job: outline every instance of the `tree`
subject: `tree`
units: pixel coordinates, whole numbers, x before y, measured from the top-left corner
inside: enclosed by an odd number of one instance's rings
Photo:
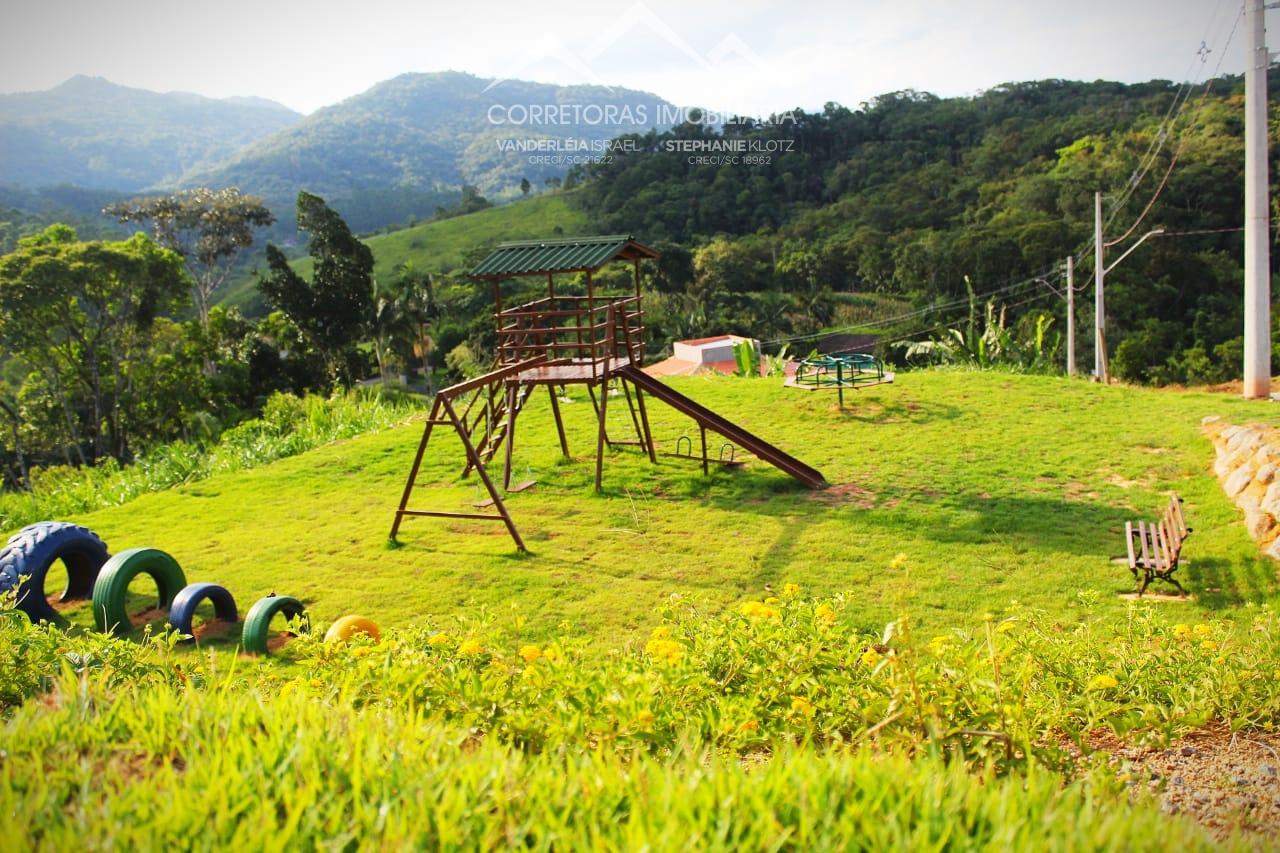
[[[531,184],[527,178],[528,177],[522,177],[520,184],[520,189],[523,196],[527,196],[531,189]]]
[[[340,216],[319,197],[300,191],[297,201],[297,219],[299,228],[310,233],[309,255],[315,260],[312,280],[308,283],[291,268],[284,253],[271,243],[267,247],[268,273],[259,279],[259,287],[268,305],[282,312],[298,329],[306,341],[323,359],[330,384],[337,385],[349,380],[348,363],[356,344],[368,329],[373,313],[373,256],[368,247],[357,239]]]
[[[40,380],[31,386],[61,411],[68,441],[82,464],[108,454],[122,461],[129,459],[136,411],[147,390],[135,381],[135,370],[149,358],[150,332],[157,315],[183,307],[189,281],[180,255],[161,247],[143,233],[121,242],[79,242],[73,229],[55,224],[40,234],[20,240],[17,251],[0,258],[0,345],[28,365]]]
[[[226,280],[238,255],[253,243],[253,229],[272,225],[276,219],[259,197],[242,195],[236,187],[215,191],[203,187],[164,196],[141,197],[107,206],[103,212],[123,222],[149,222],[156,243],[184,257],[191,274],[193,300],[202,325],[207,325],[212,296]]]

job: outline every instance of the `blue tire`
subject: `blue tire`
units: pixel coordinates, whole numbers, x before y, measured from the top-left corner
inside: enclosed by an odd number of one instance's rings
[[[0,592],[18,589],[17,608],[25,613],[34,622],[42,621],[59,622],[61,617],[48,602],[45,589],[45,578],[54,562],[61,560],[66,568],[67,585],[59,598],[64,601],[91,597],[98,575],[108,558],[107,545],[91,530],[66,522],[46,521],[27,526],[11,537],[0,554]]]
[[[169,615],[169,622],[172,628],[180,634],[190,639],[193,632],[192,624],[196,609],[202,602],[208,600],[213,605],[216,618],[232,624],[238,620],[238,611],[233,597],[227,589],[215,583],[193,583],[184,587],[174,598]]]

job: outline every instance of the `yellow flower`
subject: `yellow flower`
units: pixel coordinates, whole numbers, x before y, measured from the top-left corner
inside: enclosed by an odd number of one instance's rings
[[[831,624],[836,620],[837,616],[836,612],[830,604],[824,603],[819,605],[815,610],[815,619],[825,624]]]
[[[1204,639],[1201,644],[1202,649],[1209,651],[1213,651],[1218,649],[1218,642],[1208,639]]]
[[[951,642],[951,638],[946,635],[939,635],[932,638],[927,645],[927,650],[931,653],[936,655],[939,654],[949,646]]]
[[[655,717],[653,713],[646,709],[637,713],[635,720],[636,725],[643,730],[651,729],[655,721]]]
[[[484,649],[480,642],[473,639],[468,639],[461,643],[458,648],[459,653],[466,656],[473,656],[483,653]]]
[[[787,583],[783,586],[782,595],[788,598],[797,596],[799,594],[800,590],[799,586],[794,583]]]
[[[451,641],[447,634],[441,632],[437,632],[429,637],[427,641],[428,645],[435,647],[446,645]]]
[[[665,639],[669,637],[671,632],[668,626],[663,625],[661,626],[655,627],[651,633],[651,639]]]
[[[1119,682],[1116,678],[1108,674],[1102,674],[1096,676],[1090,680],[1087,686],[1087,690],[1096,691],[1112,689],[1118,687]]]
[[[317,678],[313,678],[310,682],[310,686],[315,689],[323,689],[325,686],[325,682]]]
[[[799,696],[793,696],[791,703],[791,713],[801,716],[812,718],[815,713],[815,709],[810,700],[805,697]]]
[[[1002,634],[1013,631],[1016,627],[1016,623],[1013,621],[1004,621],[997,626],[996,631],[997,633]]]
[[[868,648],[863,653],[860,658],[861,663],[868,668],[873,668],[881,661],[883,656],[874,648]]]
[[[752,719],[743,722],[737,727],[740,732],[756,732],[759,728],[759,724],[756,720]]]
[[[520,655],[526,663],[533,663],[543,656],[540,648],[534,645],[524,645],[519,651]]]
[[[352,657],[359,658],[366,656],[372,651],[372,648],[365,646],[361,646],[351,650],[350,654]]]
[[[1195,626],[1193,630],[1196,636],[1202,638],[1206,638],[1212,636],[1212,629],[1210,625],[1202,623],[1200,623]]]
[[[775,596],[770,596],[765,598],[763,603],[768,606],[774,606],[779,604],[779,599]]]
[[[1190,635],[1191,631],[1191,627],[1184,623],[1178,623],[1173,628],[1173,634],[1176,639],[1183,639]]]
[[[548,647],[543,652],[543,656],[546,660],[551,661],[559,660],[560,656],[559,652],[553,647]]]
[[[749,601],[742,604],[739,609],[741,614],[753,620],[760,620],[764,619],[777,620],[780,618],[780,613],[777,608],[758,601]]]
[[[650,639],[645,646],[645,653],[654,658],[669,663],[676,663],[683,657],[684,647],[678,642],[667,639]]]
[[[905,566],[908,561],[908,556],[904,553],[898,553],[891,561],[889,565],[892,570],[899,570],[905,567]]]

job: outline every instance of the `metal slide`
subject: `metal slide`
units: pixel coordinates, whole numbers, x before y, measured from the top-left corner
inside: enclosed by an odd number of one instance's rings
[[[822,473],[759,437],[645,373],[635,365],[627,365],[615,371],[613,375],[631,382],[644,391],[691,418],[700,425],[719,434],[813,489],[824,488],[827,484]]]

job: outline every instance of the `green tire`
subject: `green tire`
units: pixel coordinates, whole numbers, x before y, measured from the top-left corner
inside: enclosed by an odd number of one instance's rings
[[[258,600],[250,609],[243,624],[242,643],[244,651],[256,654],[269,654],[268,641],[270,633],[270,624],[275,616],[279,614],[283,615],[288,619],[298,618],[303,622],[303,631],[309,631],[309,622],[304,605],[298,599],[288,596],[278,596],[272,595]]]
[[[157,608],[167,611],[176,595],[187,583],[184,573],[175,559],[163,551],[149,548],[135,548],[121,552],[110,558],[102,568],[93,589],[92,600],[95,623],[98,630],[125,637],[133,628],[126,606],[126,595],[129,584],[140,574],[149,575],[155,582],[158,592]]]

